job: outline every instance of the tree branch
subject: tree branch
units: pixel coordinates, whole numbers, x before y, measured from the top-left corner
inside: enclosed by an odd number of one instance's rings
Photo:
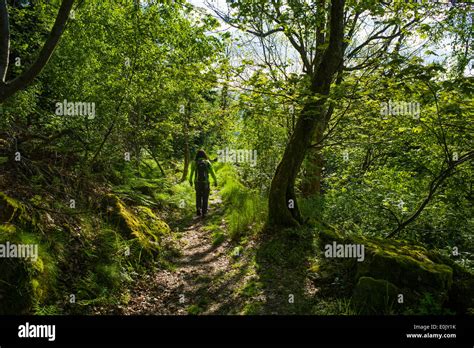
[[[10,36],[9,19],[7,5],[6,0],[0,0],[0,85],[3,85],[5,82],[9,62],[10,42]]]
[[[250,30],[245,30],[249,33],[261,38],[265,38],[266,37],[277,32],[281,32],[285,29],[281,28],[274,28],[276,29],[272,29],[266,32],[258,32]]]
[[[409,224],[413,222],[421,213],[430,201],[438,189],[445,180],[457,166],[469,160],[474,159],[474,150],[467,153],[460,157],[457,161],[453,161],[449,162],[448,167],[440,172],[440,174],[432,180],[429,186],[429,191],[427,197],[423,201],[415,212],[406,220],[400,223],[399,226],[386,236],[386,238],[391,238],[397,234]]]
[[[49,36],[41,50],[37,59],[32,65],[17,78],[0,86],[0,102],[4,101],[9,97],[28,86],[42,70],[50,58],[61,37],[74,2],[74,0],[63,0],[54,24]],[[0,5],[0,16],[6,16],[1,9],[2,5]],[[6,0],[0,0],[3,4]],[[2,27],[4,24],[4,20],[2,20]],[[1,49],[5,48],[3,43]],[[4,40],[2,31],[2,41]],[[0,53],[5,54],[2,50]]]

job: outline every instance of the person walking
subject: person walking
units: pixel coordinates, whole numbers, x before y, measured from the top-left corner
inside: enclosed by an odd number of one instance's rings
[[[215,186],[217,186],[217,179],[211,163],[209,160],[207,155],[204,150],[200,149],[196,154],[195,159],[191,164],[191,170],[189,182],[192,187],[194,182],[194,185],[196,193],[196,215],[199,216],[205,217],[207,213],[208,209],[208,202],[210,191],[209,173],[212,176]]]

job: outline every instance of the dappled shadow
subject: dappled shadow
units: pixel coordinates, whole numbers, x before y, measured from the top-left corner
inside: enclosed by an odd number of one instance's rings
[[[211,208],[205,219],[188,215],[175,224],[177,235],[181,245],[181,253],[177,256],[169,259],[171,265],[170,269],[161,269],[142,278],[133,288],[129,305],[123,307],[123,314],[158,315],[215,314],[239,314],[251,296],[243,293],[242,289],[247,286],[248,281],[256,277],[254,269],[254,251],[253,246],[248,248],[243,254],[235,255],[231,252],[235,249],[235,244],[225,239],[220,243],[214,243],[213,233],[218,229],[223,234],[226,229],[224,220],[225,210],[221,200],[216,200],[214,195],[211,200]]]
[[[185,260],[181,260],[175,261],[175,265],[178,266],[196,265],[203,264],[211,263],[221,257],[221,255],[220,254],[216,254],[212,257],[207,257],[207,254],[203,252],[204,253],[199,253],[198,257],[193,255],[193,256]]]
[[[311,282],[308,278],[308,258],[315,255],[313,243],[314,238],[311,230],[307,228],[302,228],[298,231],[292,230],[272,231],[266,230],[257,250],[256,261],[259,280],[263,285],[264,300],[258,303],[258,314],[311,314],[311,309],[316,301],[316,289],[309,289]]]
[[[250,266],[247,262],[238,267],[231,267],[227,264],[213,267],[202,266],[207,262],[212,263],[210,259],[205,259],[201,262],[189,262],[193,267],[191,271],[180,273],[180,267],[174,272],[169,272],[167,277],[153,279],[148,284],[147,294],[143,299],[141,308],[134,314],[151,315],[161,315],[212,314],[238,314],[238,310],[243,301],[237,294],[236,290],[240,285]],[[225,252],[227,246],[221,246],[223,250],[217,255],[211,258],[214,261],[222,257],[228,258]],[[185,262],[179,262],[177,266],[182,267]]]
[[[208,245],[208,241],[207,240],[203,240],[203,241],[192,246],[187,248],[188,252],[189,251],[200,248],[206,245]]]
[[[212,308],[209,308],[206,312],[206,314],[217,314],[221,315],[226,314],[237,314],[244,301],[244,300],[236,291],[239,285],[241,285],[243,279],[251,265],[247,264],[235,270],[235,273],[230,276],[225,277],[219,285],[211,289],[208,296],[211,296],[219,299]],[[227,272],[224,272],[225,275]]]
[[[217,314],[238,314],[242,300],[239,296],[238,289],[241,285],[242,281],[250,267],[248,258],[230,256],[233,246],[228,240],[221,243],[213,243],[212,232],[217,224],[223,231],[226,227],[223,226],[224,208],[221,204],[213,204],[214,206],[206,218],[190,217],[181,221],[187,223],[179,225],[179,235],[182,251],[179,256],[171,258],[172,270],[162,269],[142,279],[134,288],[129,306],[123,309],[126,314],[155,315]]]

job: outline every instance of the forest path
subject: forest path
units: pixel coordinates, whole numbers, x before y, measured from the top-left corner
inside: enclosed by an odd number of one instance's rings
[[[229,244],[226,240],[218,245],[213,242],[212,230],[209,226],[216,226],[216,220],[220,229],[225,230],[222,202],[217,192],[213,191],[210,198],[210,208],[207,218],[195,217],[186,224],[184,230],[179,233],[179,245],[180,255],[171,260],[174,269],[160,269],[155,272],[150,272],[138,279],[130,291],[130,300],[127,305],[119,307],[121,314],[130,315],[161,315],[166,314],[173,315],[196,314],[226,314],[238,307],[235,289],[244,281],[240,270],[232,266],[233,262]]]

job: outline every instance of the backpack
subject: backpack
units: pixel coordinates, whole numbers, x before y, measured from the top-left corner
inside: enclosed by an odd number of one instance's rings
[[[208,163],[207,161],[203,159],[199,159],[197,162],[197,182],[208,182],[208,172],[209,170]]]

